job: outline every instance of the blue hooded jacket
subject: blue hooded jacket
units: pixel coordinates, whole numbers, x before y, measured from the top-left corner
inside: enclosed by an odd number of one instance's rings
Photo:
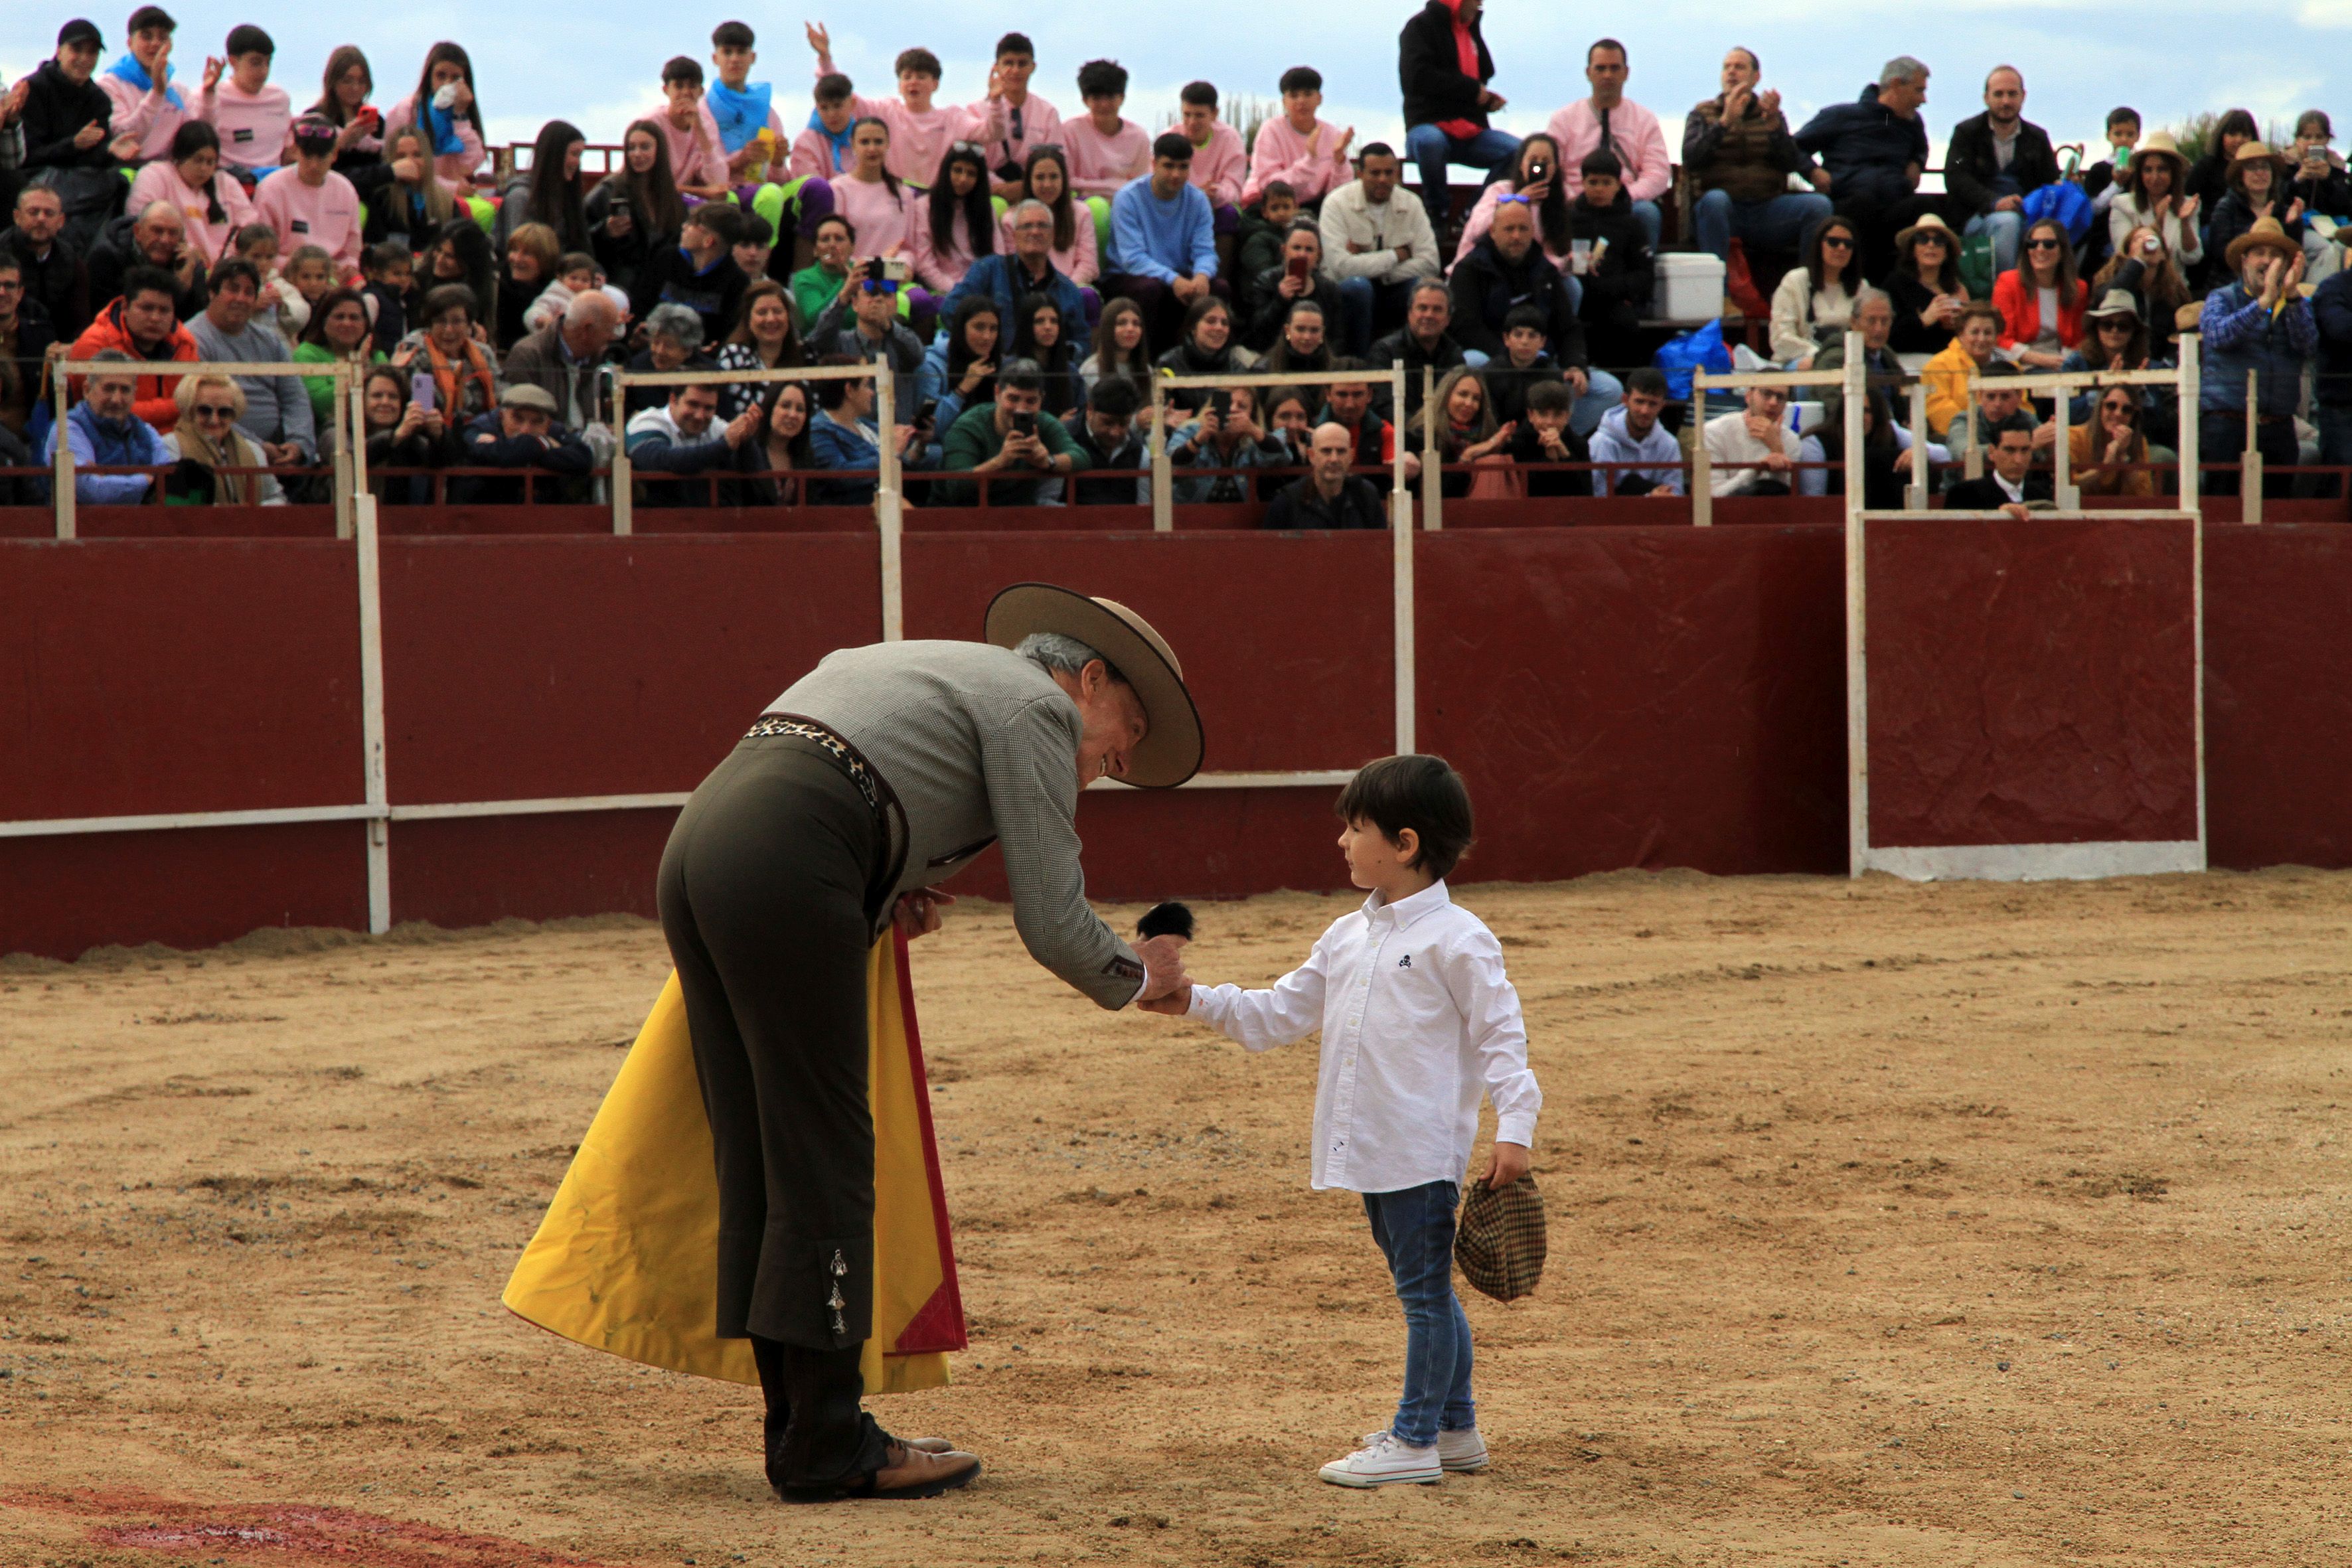
[[[1878,85],[1864,86],[1855,102],[1828,106],[1816,114],[1795,136],[1796,146],[1818,158],[1832,177],[1831,199],[1842,209],[1891,206],[1915,194],[1906,176],[1908,164],[1916,163],[1925,169],[1928,154],[1927,135],[1921,117],[1900,118],[1880,104]]]

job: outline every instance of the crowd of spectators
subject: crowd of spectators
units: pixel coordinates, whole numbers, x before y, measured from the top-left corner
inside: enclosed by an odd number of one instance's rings
[[[1851,458],[1874,497],[1900,491],[1906,378],[1925,383],[1932,456],[1992,470],[1951,496],[2026,505],[2062,439],[2084,489],[2144,494],[2192,417],[2209,458],[2255,447],[2270,469],[2352,462],[2352,296],[2337,242],[2352,243],[2352,180],[2317,110],[2274,148],[2245,110],[2222,116],[2197,162],[2127,107],[2108,115],[2105,158],[2078,170],[2026,112],[2023,72],[2000,65],[1947,140],[1940,193],[1928,188],[1927,65],[1898,55],[1856,94],[1793,128],[1750,48],[1723,57],[1719,91],[1685,112],[1678,163],[1618,40],[1585,50],[1587,91],[1524,139],[1503,131],[1479,0],[1427,0],[1399,34],[1400,146],[1322,119],[1322,77],[1296,66],[1246,142],[1211,81],[1185,85],[1175,122],[1157,134],[1124,117],[1128,72],[1110,58],[1076,65],[1076,110],[1049,103],[1028,37],[999,39],[982,97],[943,102],[941,62],[920,47],[897,57],[894,91],[862,94],[810,24],[807,97],[755,76],[757,37],[740,21],[716,28],[708,58],[667,60],[601,176],[585,171],[589,136],[558,119],[496,175],[471,57],[438,42],[388,110],[360,47],[335,48],[307,108],[278,83],[270,36],[243,24],[194,71],[174,68],[175,19],[151,3],[130,14],[114,58],[98,25],[68,21],[50,58],[0,97],[0,468],[71,448],[85,499],[273,502],[318,495],[320,465],[357,444],[384,500],[488,504],[594,497],[623,453],[648,505],[860,504],[892,453],[919,505],[1133,502],[1148,499],[1154,379],[1261,371],[1315,376],[1312,386],[1162,388],[1175,500],[1269,500],[1276,526],[1376,527],[1400,446],[1409,483],[1473,499],[1684,492],[1686,452],[1704,444],[1721,495],[1819,489]],[[1873,378],[1864,454],[1845,454],[1833,395],[1816,428],[1778,391],[1686,413],[1653,367],[1669,227],[1726,262],[1768,360],[1833,370],[1859,331]],[[2018,371],[2166,368],[2193,330],[2205,373],[2194,411],[2158,388],[2089,388],[2063,406],[1993,389]],[[47,364],[82,362],[318,364],[319,373],[77,375],[57,420]],[[893,406],[856,374],[793,383],[729,379],[761,371],[889,367]],[[609,405],[608,366],[677,374]],[[358,390],[346,416],[332,391],[337,365]],[[1477,195],[1454,202],[1456,168],[1474,171]]]

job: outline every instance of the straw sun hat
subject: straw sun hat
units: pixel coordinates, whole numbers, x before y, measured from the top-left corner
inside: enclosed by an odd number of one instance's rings
[[[1030,583],[1007,586],[992,600],[985,617],[984,640],[1010,649],[1034,633],[1067,635],[1100,653],[1132,687],[1145,711],[1148,728],[1144,740],[1135,748],[1122,782],[1143,787],[1173,787],[1194,775],[1204,753],[1202,732],[1198,712],[1185,685],[1180,662],[1160,635],[1139,615],[1119,603],[1048,584]]]

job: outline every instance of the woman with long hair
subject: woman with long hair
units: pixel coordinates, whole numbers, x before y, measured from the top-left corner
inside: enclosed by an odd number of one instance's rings
[[[416,89],[385,114],[386,128],[411,125],[424,132],[441,177],[460,192],[469,191],[475,174],[488,158],[482,113],[477,98],[473,68],[467,52],[455,42],[440,41],[432,46],[425,58]]]
[[[911,258],[917,279],[934,294],[943,297],[954,289],[979,257],[993,253],[996,226],[991,197],[991,180],[983,154],[976,144],[961,141],[952,144],[926,198],[924,218],[914,229]]]
[[[515,175],[504,188],[492,236],[501,251],[514,229],[528,221],[544,224],[557,234],[561,252],[588,252],[592,237],[577,178],[586,146],[584,134],[568,121],[554,119],[542,126],[534,143],[530,168]]]
[[[1897,353],[1935,353],[1949,344],[1953,323],[1970,297],[1958,268],[1958,238],[1938,216],[1928,212],[1895,237],[1896,262],[1885,285],[1895,307],[1895,322],[1887,345]]]
[[[760,441],[744,443],[755,451],[754,470],[779,475],[800,474],[817,467],[811,442],[810,426],[814,409],[809,383],[779,382],[768,384],[759,404],[762,413]],[[755,480],[751,499],[754,505],[793,506],[803,503],[803,481],[796,477]]]
[[[2149,463],[2149,443],[2141,427],[2146,410],[2136,388],[2120,384],[2101,390],[2091,420],[2069,424],[2070,473],[2083,495],[2149,497],[2157,493],[2156,475],[2147,468],[2130,466]]]
[[[531,331],[524,319],[530,306],[556,279],[562,252],[554,228],[534,220],[516,226],[505,244],[496,293],[497,304],[492,339],[502,355]]]
[[[1535,216],[1538,238],[1547,256],[1565,277],[1569,272],[1573,237],[1570,208],[1580,187],[1580,175],[1573,170],[1563,175],[1559,144],[1549,132],[1536,132],[1523,140],[1509,177],[1486,184],[1465,221],[1462,239],[1454,254],[1455,263],[1489,230],[1501,195],[1511,193],[1528,197]]]
[[[2158,131],[2147,133],[2134,151],[2126,167],[2117,176],[2117,193],[2108,208],[2109,235],[2117,255],[2123,254],[2131,231],[2144,226],[2155,229],[2185,278],[2193,276],[2203,261],[2204,247],[2200,227],[2200,197],[2188,190],[2188,163],[2169,132]]]
[[[2193,167],[2187,170],[2180,188],[2188,195],[2200,200],[2209,217],[2228,191],[2230,172],[2238,153],[2246,142],[2261,139],[2261,129],[2252,112],[2242,108],[2227,110],[2212,122],[2203,153]]]
[[[1293,460],[1287,447],[1272,436],[1258,416],[1258,387],[1243,385],[1223,390],[1224,397],[1202,404],[1193,420],[1178,428],[1169,440],[1169,459],[1171,467],[1216,469],[1254,469],[1287,466]],[[1172,499],[1185,504],[1237,504],[1250,500],[1246,474],[1215,473],[1174,479]],[[1262,489],[1257,500],[1271,499]]]
[[[1260,362],[1260,368],[1273,374],[1321,373],[1328,370],[1334,358],[1329,341],[1329,316],[1316,300],[1310,297],[1293,300],[1283,317],[1280,336]]]
[[[394,468],[438,468],[463,462],[465,456],[457,426],[437,405],[428,408],[411,401],[409,374],[406,369],[380,364],[368,372],[360,390],[369,490],[388,504],[427,504],[433,500],[434,479],[428,475],[391,473]]]
[[[2204,240],[2208,258],[2204,284],[2209,289],[2228,284],[2225,257],[2231,242],[2252,228],[2257,219],[2273,217],[2298,247],[2305,243],[2306,208],[2301,199],[2293,195],[2290,184],[2294,166],[2263,142],[2255,139],[2241,144],[2227,171],[2227,189],[2213,208]]]
[[[670,171],[666,137],[650,121],[633,121],[625,133],[622,165],[605,175],[587,197],[583,212],[591,228],[590,249],[611,282],[627,288],[646,258],[659,247],[677,243],[687,210]]]
[[[1073,410],[1083,405],[1070,336],[1071,324],[1064,321],[1060,309],[1048,295],[1034,294],[1023,298],[1016,306],[1011,356],[1034,360],[1044,374],[1041,408],[1066,423]]]
[[[402,127],[383,142],[383,163],[387,166],[388,179],[370,199],[366,237],[370,244],[398,237],[407,244],[412,253],[423,250],[457,214],[457,199],[438,174],[422,135],[415,127]]]
[[[323,363],[347,363],[362,369],[386,362],[386,355],[373,347],[373,327],[364,296],[356,289],[339,286],[316,301],[292,357],[295,362]],[[334,379],[331,374],[303,377],[312,407],[320,450],[324,453],[340,444],[341,435],[334,417]]]
[[[1497,425],[1483,378],[1475,368],[1463,364],[1448,372],[1439,382],[1433,396],[1407,420],[1405,437],[1410,449],[1417,454],[1426,451],[1426,428],[1433,409],[1439,412],[1436,431],[1440,460],[1444,470],[1440,493],[1449,498],[1470,497],[1482,476],[1472,473],[1474,467],[1508,462],[1503,454],[1516,430],[1513,425]]]
[[[1133,381],[1147,398],[1152,372],[1146,321],[1139,304],[1121,296],[1105,303],[1094,332],[1092,351],[1080,368],[1081,382],[1090,399],[1093,390],[1105,377],[1122,377]]]
[[[174,134],[169,155],[144,165],[130,187],[128,211],[142,214],[151,203],[162,201],[182,212],[186,241],[207,267],[216,264],[226,253],[238,229],[254,221],[252,203],[239,180],[221,174],[219,140],[214,125],[192,118],[183,122]]]
[[[1999,345],[2015,353],[2018,363],[2026,369],[2054,370],[2083,340],[2087,287],[2076,277],[2072,241],[2063,222],[2043,218],[2029,226],[2021,242],[2016,267],[1996,279],[1992,300],[2006,323]]]
[[[277,477],[268,471],[268,457],[237,426],[247,409],[246,395],[235,380],[220,372],[208,371],[181,377],[173,396],[179,414],[175,429],[163,439],[163,452],[175,463],[191,463],[205,472],[200,480],[184,473],[167,476],[167,496],[215,504],[278,506],[287,500]],[[232,469],[261,469],[259,473],[223,471]]]
[[[364,199],[383,184],[376,171],[383,162],[382,150],[385,125],[383,113],[367,103],[374,89],[372,69],[363,52],[357,46],[342,45],[330,52],[323,72],[321,95],[308,112],[329,121],[338,129],[333,169],[352,180]],[[289,136],[282,156],[288,164],[296,161],[296,151]]]
[[[942,444],[947,431],[965,410],[993,400],[996,369],[1001,360],[1003,336],[1000,311],[992,299],[974,293],[961,300],[950,319],[944,341],[930,344],[918,375],[917,404],[936,403],[932,421],[933,441]]]
[[[910,187],[904,186],[888,167],[889,126],[880,118],[867,117],[856,121],[851,132],[850,164],[832,179],[836,211],[851,224],[856,237],[855,255],[859,258],[896,258],[912,260],[912,247],[919,219],[917,201]]]
[[[738,320],[715,356],[723,370],[756,370],[794,367],[805,364],[808,359],[786,289],[771,279],[760,279],[746,289]],[[730,421],[767,396],[772,387],[790,384],[722,383],[720,390],[720,418]],[[807,410],[803,406],[803,426]]]
[[[498,262],[488,236],[470,216],[459,216],[446,223],[417,258],[413,287],[421,306],[422,297],[445,284],[462,284],[470,294],[474,320],[487,331],[495,315],[498,283]]]
[[[1819,221],[1808,234],[1802,247],[1802,265],[1786,273],[1776,289],[1771,301],[1770,337],[1772,357],[1788,369],[1807,370],[1827,336],[1842,332],[1851,321],[1854,298],[1863,281],[1859,267],[1858,229],[1851,220],[1834,214]]]
[[[1319,229],[1312,218],[1294,218],[1284,235],[1280,261],[1255,279],[1255,296],[1260,302],[1245,336],[1251,346],[1262,352],[1274,348],[1281,340],[1295,306],[1304,303],[1318,307],[1326,322],[1343,320],[1343,306],[1338,288],[1323,274],[1324,252]]]
[[[2147,334],[2150,354],[2168,357],[2176,353],[2179,335],[2178,317],[2182,307],[2192,302],[2193,292],[2157,229],[2143,226],[2129,232],[2120,248],[2091,280],[2094,292],[2102,300],[2110,289],[2123,289],[2135,299]]]
[[[1181,376],[1223,374],[1249,370],[1257,363],[1256,355],[1237,341],[1231,310],[1224,301],[1211,294],[1195,299],[1182,320],[1179,343],[1155,361],[1155,367]],[[1171,390],[1165,399],[1170,407],[1192,413],[1209,400],[1207,388]]]
[[[1047,144],[1032,148],[1023,166],[1023,179],[1030,199],[1041,202],[1053,211],[1055,228],[1050,258],[1055,268],[1087,293],[1099,273],[1099,257],[1091,213],[1073,195],[1066,155],[1062,147]],[[1012,253],[1012,211],[1009,206],[999,225],[999,253]]]
[[[2060,369],[2070,371],[2133,371],[2168,368],[2175,363],[2169,354],[2156,349],[2137,296],[2118,286],[2095,291],[2095,306],[2085,311],[2085,339],[2080,347],[2067,354]],[[2134,388],[2145,415],[2142,426],[2155,438],[2171,441],[2171,416],[2177,409],[2177,395],[2158,384]],[[2080,423],[2093,420],[2097,397],[2095,390],[2076,393],[2072,400],[2074,419]],[[2160,429],[2168,433],[2159,437],[2154,434]]]

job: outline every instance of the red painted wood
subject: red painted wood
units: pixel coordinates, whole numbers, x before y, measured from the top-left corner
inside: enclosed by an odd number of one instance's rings
[[[214,945],[266,927],[312,926],[364,929],[367,915],[363,826],[356,822],[86,835],[73,838],[0,838],[0,953],[24,952],[69,960],[98,945],[156,942],[181,949]]]
[[[2207,529],[2205,573],[2209,858],[2213,864],[2242,868],[2291,863],[2333,868],[2352,865],[2352,639],[2344,634],[2352,615],[2352,530],[2323,525]]]

